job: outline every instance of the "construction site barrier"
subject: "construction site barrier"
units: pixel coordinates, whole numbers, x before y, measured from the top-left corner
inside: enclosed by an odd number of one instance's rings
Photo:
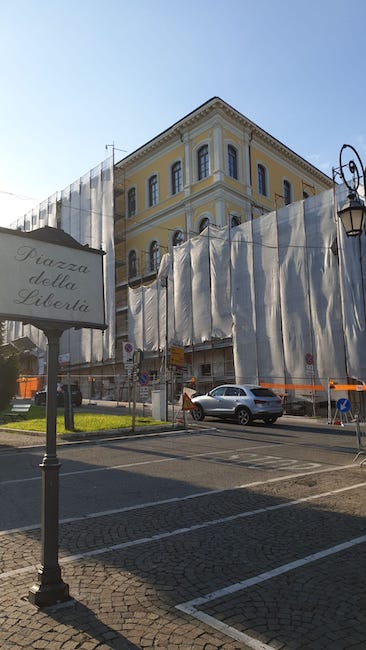
[[[324,391],[325,389],[324,385],[320,384],[288,384],[272,383],[260,382],[261,386],[275,390],[285,390],[283,391],[292,390],[318,391]]]

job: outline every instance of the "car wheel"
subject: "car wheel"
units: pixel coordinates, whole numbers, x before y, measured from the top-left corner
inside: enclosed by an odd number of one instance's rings
[[[278,418],[275,416],[271,417],[264,418],[264,422],[267,424],[274,424],[277,420]]]
[[[237,410],[236,415],[237,419],[239,423],[240,424],[244,426],[249,425],[252,421],[252,417],[251,413],[248,408],[242,407]]]
[[[191,412],[192,417],[194,420],[199,422],[204,420],[205,415],[204,414],[203,407],[202,409],[201,405],[197,404],[196,406]]]

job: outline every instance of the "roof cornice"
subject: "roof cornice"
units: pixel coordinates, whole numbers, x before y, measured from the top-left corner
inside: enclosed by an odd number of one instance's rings
[[[185,131],[195,126],[209,116],[217,113],[239,123],[242,129],[247,132],[251,140],[257,139],[288,158],[294,164],[319,178],[322,183],[327,182],[331,183],[332,179],[327,175],[270,134],[219,97],[214,97],[203,104],[124,158],[115,164],[118,167],[126,167],[137,162],[179,136],[183,143],[183,136]]]

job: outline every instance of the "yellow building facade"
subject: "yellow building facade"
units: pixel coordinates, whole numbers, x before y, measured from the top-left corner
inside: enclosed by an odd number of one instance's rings
[[[127,307],[128,286],[138,286],[140,282],[147,283],[155,278],[161,256],[175,246],[200,233],[209,224],[220,227],[237,225],[332,187],[330,178],[219,98],[215,97],[196,109],[134,152],[115,164],[116,320],[116,360],[121,359],[121,346],[128,336]],[[207,349],[202,351],[201,366],[206,366]],[[230,351],[226,350],[223,361],[223,369],[227,360],[230,366]]]

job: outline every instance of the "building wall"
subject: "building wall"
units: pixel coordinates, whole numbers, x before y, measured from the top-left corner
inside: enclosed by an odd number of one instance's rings
[[[331,187],[331,180],[288,148],[220,99],[213,98],[119,162],[114,164],[113,181],[108,175],[108,169],[92,170],[59,194],[54,195],[16,225],[27,230],[46,225],[64,228],[77,239],[96,247],[102,246],[109,251],[106,268],[108,308],[110,328],[99,344],[97,358],[95,340],[89,332],[83,335],[83,344],[79,342],[80,334],[76,333],[71,346],[74,352],[79,347],[81,351],[80,362],[94,359],[99,364],[121,367],[121,343],[128,338],[127,306],[127,287],[152,282],[157,274],[150,267],[150,245],[158,241],[160,257],[173,247],[174,233],[181,231],[183,240],[191,239],[199,233],[204,220],[221,228],[231,223],[233,216],[239,222],[244,223],[265,213],[281,208],[283,204],[283,180],[291,182],[294,201],[302,199],[304,189],[311,195]],[[208,147],[208,172],[206,177],[198,179],[198,150],[204,146]],[[158,176],[157,205],[148,206],[148,180],[152,175]],[[177,162],[181,163],[182,185],[174,195],[172,184],[172,166]],[[262,195],[258,190],[258,164],[262,164],[267,172],[267,195]],[[228,147],[234,147],[236,154],[236,179],[230,171]],[[135,211],[129,216],[128,197],[131,189],[135,189]],[[129,275],[128,260],[131,252],[136,253],[136,272]],[[22,333],[10,332],[9,340],[23,334],[24,326],[17,324]],[[115,296],[115,321],[110,309]],[[111,274],[109,262],[115,259],[115,267]],[[65,341],[67,350],[71,344],[68,334]],[[104,191],[103,187],[113,187],[113,193]],[[114,358],[114,327],[116,335],[116,346]],[[43,341],[36,341],[40,348]],[[94,207],[90,210],[90,200]]]
[[[331,186],[331,180],[273,138],[257,129],[253,134],[254,126],[234,111],[225,112],[226,105],[221,101],[213,102],[212,109],[199,111],[192,122],[183,118],[168,134],[164,133],[116,165],[124,170],[124,193],[119,199],[118,210],[125,215],[125,226],[126,240],[124,245],[116,244],[116,256],[125,264],[116,271],[117,284],[128,280],[128,256],[131,250],[136,250],[138,260],[137,277],[148,275],[150,271],[148,262],[151,241],[157,240],[163,252],[171,249],[174,232],[181,228],[185,240],[198,233],[202,219],[206,218],[213,224],[223,228],[234,214],[242,223],[259,215],[284,206],[284,181],[289,181],[291,189],[291,202],[301,200],[305,190],[308,195],[316,194]],[[207,177],[198,180],[198,150],[207,145],[209,157]],[[172,193],[171,171],[173,164],[179,160],[182,166],[182,188],[177,194]],[[148,181],[154,174],[158,178],[157,205],[148,206]],[[266,195],[260,194],[258,186],[258,164],[266,169]],[[230,175],[228,153],[228,147],[235,147],[237,179]],[[129,216],[128,203],[128,194],[131,187],[136,189],[136,210],[134,216]]]
[[[125,240],[116,246],[116,258],[121,261],[116,270],[117,340],[117,352],[128,335],[125,287],[146,284],[154,280],[155,274],[151,271],[149,250],[153,240],[158,242],[161,256],[172,249],[174,233],[182,230],[184,241],[200,233],[203,220],[221,228],[230,224],[234,217],[237,223],[243,223],[269,212],[282,208],[285,202],[283,182],[289,181],[291,189],[291,202],[302,200],[305,193],[310,197],[332,187],[331,180],[288,148],[216,97],[184,118],[116,165],[124,174],[124,193],[117,202],[119,213],[124,214]],[[198,176],[198,150],[207,145],[209,157],[207,176],[200,180]],[[173,195],[171,174],[172,166],[178,160],[182,164],[182,188]],[[156,205],[148,207],[148,179],[155,174],[158,180],[158,199]],[[258,164],[266,169],[266,195],[261,194],[258,185]],[[136,210],[133,216],[128,216],[128,191],[135,187],[136,197]],[[129,274],[128,259],[132,251],[137,255],[136,275]],[[236,153],[235,173],[230,169],[228,151],[232,146]],[[212,368],[210,377],[216,376],[218,368]],[[225,344],[230,347],[231,343],[229,339]]]

